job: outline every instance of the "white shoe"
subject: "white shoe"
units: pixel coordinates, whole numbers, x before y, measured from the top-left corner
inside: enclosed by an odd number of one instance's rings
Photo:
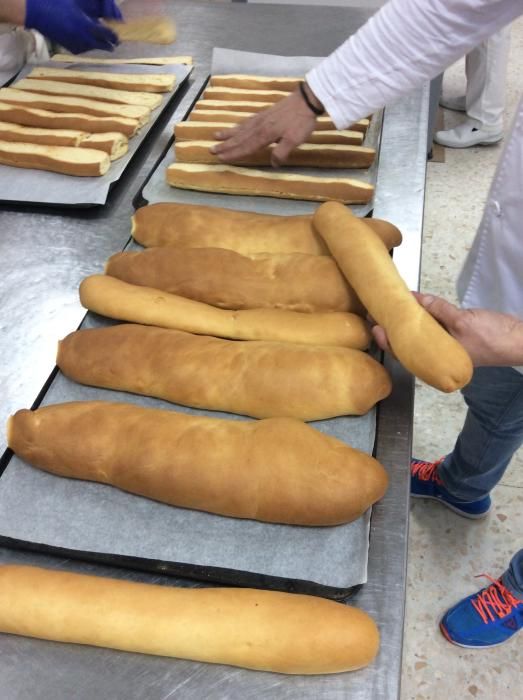
[[[490,145],[499,142],[503,136],[502,130],[494,130],[482,128],[480,123],[472,120],[469,120],[452,129],[439,131],[434,135],[434,141],[439,144],[447,147],[456,148],[466,148],[478,145]]]
[[[466,111],[466,99],[465,94],[461,96],[453,97],[448,97],[446,98],[442,96],[439,101],[439,105],[443,108],[455,111],[464,112]]]

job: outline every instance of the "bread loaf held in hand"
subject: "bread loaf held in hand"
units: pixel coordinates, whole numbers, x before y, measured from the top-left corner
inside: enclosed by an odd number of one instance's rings
[[[0,607],[0,632],[76,644],[85,644],[134,652],[236,666],[263,671],[293,674],[327,674],[358,669],[371,663],[379,648],[379,633],[373,620],[359,609],[313,596],[238,588],[175,588],[31,567],[6,565],[0,567],[0,598],[8,603]]]
[[[364,352],[345,348],[256,341],[233,341],[134,324],[120,324],[112,327],[75,331],[59,343],[57,365],[67,377],[83,384],[130,392],[164,399],[171,402],[203,409],[216,410],[262,418],[275,417],[292,417],[307,421],[349,414],[361,415],[390,393],[391,385],[388,373],[378,362]]]
[[[379,463],[370,456],[291,418],[271,418],[258,421],[224,420],[142,407],[127,403],[87,401],[46,406],[35,411],[19,410],[8,421],[8,445],[22,460],[58,476],[98,482],[171,505],[205,511],[225,516],[301,526],[332,526],[355,520],[385,494],[388,476]]]
[[[315,227],[327,244],[331,252],[347,279],[354,288],[372,318],[385,329],[392,350],[400,362],[412,373],[435,388],[448,392],[462,388],[471,380],[473,369],[471,359],[465,350],[416,300],[402,279],[382,242],[362,220],[354,217],[348,209],[334,202],[329,202],[317,209],[313,221]]]
[[[106,274],[129,283],[153,288],[222,308],[235,310],[269,308],[305,312],[349,311],[362,314],[363,309],[357,297],[348,285],[332,257],[296,253],[286,254],[254,254],[248,257],[223,248],[191,248],[179,249],[168,248],[151,248],[138,252],[119,252],[110,257],[106,264]]]
[[[340,312],[318,313],[303,313],[278,309],[256,309],[237,311],[227,310],[144,286],[137,286],[106,275],[93,275],[83,280],[80,286],[80,298],[84,307],[99,314],[115,319],[218,337],[245,340],[261,340],[347,347],[364,350],[369,346],[370,333],[364,320],[356,314]]]
[[[304,253],[314,255],[330,255],[328,248],[312,225],[312,215],[287,216],[250,212],[203,205],[161,202],[145,206],[135,211],[132,218],[132,237],[144,247],[169,246],[180,248],[225,248],[247,256],[256,253]],[[402,237],[398,228],[389,222],[380,219],[370,218],[364,220],[381,238],[389,249],[401,244]]]

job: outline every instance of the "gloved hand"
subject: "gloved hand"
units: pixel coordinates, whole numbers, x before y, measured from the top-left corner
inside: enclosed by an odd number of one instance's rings
[[[112,0],[26,0],[26,9],[25,28],[30,29],[35,29],[51,40],[63,46],[74,54],[93,49],[99,49],[112,51],[118,43],[118,38],[111,30],[101,24],[97,19],[101,16],[107,16],[112,18],[121,19],[120,11]]]

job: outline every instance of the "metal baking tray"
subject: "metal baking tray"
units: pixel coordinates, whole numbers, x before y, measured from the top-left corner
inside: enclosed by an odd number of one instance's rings
[[[44,171],[0,165],[0,203],[8,203],[72,207],[85,207],[103,205],[112,189],[124,172],[134,155],[164,112],[172,106],[191,73],[193,66],[178,64],[169,66],[122,65],[108,65],[103,67],[103,72],[128,73],[173,73],[176,77],[174,91],[163,95],[161,104],[152,113],[150,121],[141,128],[137,135],[129,140],[129,151],[124,157],[112,162],[108,172],[101,177],[79,177]],[[60,64],[60,68],[79,70],[100,70],[100,66],[82,63],[78,64]],[[34,66],[26,66],[16,79],[23,79]],[[56,68],[56,63],[52,61],[41,65]],[[10,87],[16,87],[15,81]]]

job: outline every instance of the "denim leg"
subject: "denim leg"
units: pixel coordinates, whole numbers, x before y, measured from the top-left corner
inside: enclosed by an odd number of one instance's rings
[[[471,383],[462,391],[468,410],[465,422],[456,442],[453,452],[447,455],[437,471],[449,493],[456,498],[466,501],[471,501],[484,498],[501,479],[514,453],[523,443],[523,374],[510,367],[480,367],[475,369]]]
[[[514,594],[516,598],[523,600],[523,548],[516,553],[512,559],[509,567],[502,577],[503,584]]]

